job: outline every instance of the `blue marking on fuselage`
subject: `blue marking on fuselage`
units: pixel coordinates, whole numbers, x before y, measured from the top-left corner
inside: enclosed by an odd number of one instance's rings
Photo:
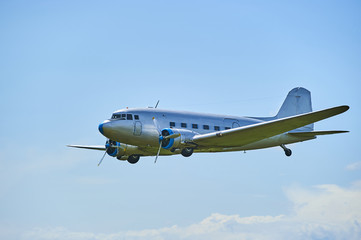
[[[104,136],[103,127],[103,123],[101,123],[100,125],[99,123],[98,129]]]

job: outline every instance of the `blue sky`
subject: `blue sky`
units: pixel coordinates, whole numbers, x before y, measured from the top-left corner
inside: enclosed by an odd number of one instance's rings
[[[286,1],[186,1],[179,2],[157,1],[0,1],[0,104],[2,133],[0,137],[0,238],[5,239],[274,239],[324,239],[359,239],[361,235],[361,160],[358,154],[361,130],[359,122],[361,99],[359,92],[361,76],[361,5],[359,1],[303,1],[298,3]],[[142,158],[138,164],[132,165],[107,157],[100,167],[96,167],[102,152],[66,148],[65,144],[103,144],[106,139],[97,131],[98,124],[109,117],[113,111],[121,108],[153,106],[160,99],[159,108],[247,116],[271,116],[277,112],[288,92],[298,85],[310,89],[315,110],[346,104],[352,107],[348,112],[315,124],[316,130],[350,130],[349,134],[321,137],[317,140],[290,145],[294,155],[288,159],[281,148],[236,153],[196,154],[189,158],[180,156],[160,157],[155,165],[152,157]]]

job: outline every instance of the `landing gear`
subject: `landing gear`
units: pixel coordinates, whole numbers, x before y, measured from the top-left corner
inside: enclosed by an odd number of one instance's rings
[[[284,144],[282,144],[280,145],[283,150],[284,150],[286,156],[288,156],[288,157],[292,155],[292,153],[291,149],[287,148]]]
[[[289,157],[290,156],[292,155],[292,151],[290,149],[286,149],[288,150],[285,150],[285,155]]]
[[[138,155],[132,155],[128,157],[127,161],[132,164],[134,164],[138,162],[140,158],[140,156]]]
[[[188,148],[184,148],[181,152],[181,153],[184,157],[188,157],[192,155],[193,153],[193,148],[187,147]]]

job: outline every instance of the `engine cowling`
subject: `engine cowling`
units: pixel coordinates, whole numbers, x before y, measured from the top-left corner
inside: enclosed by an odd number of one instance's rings
[[[107,140],[105,145],[107,154],[110,156],[114,157],[117,156],[117,155],[119,151],[120,143],[117,142],[112,140]]]
[[[111,140],[107,140],[105,145],[107,154],[110,156],[115,157],[120,160],[125,160],[129,157],[128,156],[136,154],[141,154],[139,151],[137,146],[130,145],[121,143]]]
[[[174,149],[181,148],[186,142],[191,140],[196,133],[192,131],[184,129],[166,128],[162,129],[160,139],[159,137],[159,141],[161,144],[162,148],[172,150],[170,149]],[[169,136],[171,137],[166,137]]]

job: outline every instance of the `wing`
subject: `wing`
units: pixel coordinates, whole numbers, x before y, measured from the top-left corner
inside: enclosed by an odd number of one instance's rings
[[[348,110],[350,106],[341,106],[327,109],[298,115],[274,120],[246,126],[227,130],[194,136],[192,142],[200,146],[207,147],[234,147],[241,146],[274,136],[281,134],[318,121],[340,114]]]
[[[105,151],[106,150],[105,146],[97,145],[99,146],[83,145],[67,145],[67,147],[80,148],[86,149],[97,150]]]
[[[329,135],[333,134],[346,133],[350,131],[313,131],[311,132],[289,132],[288,134],[292,136],[301,137],[314,137],[320,135]]]

